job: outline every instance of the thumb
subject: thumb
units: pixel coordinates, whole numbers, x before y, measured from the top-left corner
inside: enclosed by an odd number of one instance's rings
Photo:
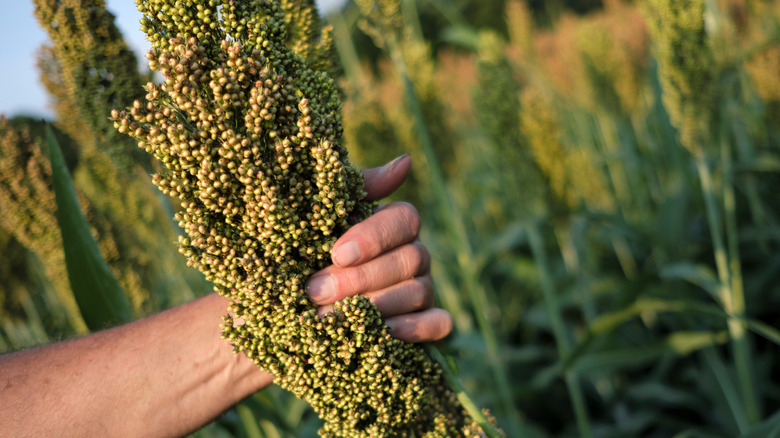
[[[367,193],[367,200],[378,200],[386,197],[393,193],[405,180],[408,175],[411,168],[411,156],[407,153],[380,167],[362,170],[364,181],[364,189]]]

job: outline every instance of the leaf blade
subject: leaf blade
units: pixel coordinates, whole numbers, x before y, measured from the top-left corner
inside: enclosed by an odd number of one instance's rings
[[[57,207],[57,217],[61,232],[68,275],[73,293],[82,316],[88,328],[92,331],[103,329],[116,324],[128,322],[132,319],[131,307],[122,287],[109,268],[99,249],[80,206],[60,148],[51,128],[47,124],[46,134],[49,157],[52,169],[52,177]]]

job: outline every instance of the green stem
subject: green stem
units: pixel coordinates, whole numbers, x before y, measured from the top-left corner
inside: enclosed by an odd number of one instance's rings
[[[744,296],[741,284],[741,274],[739,274],[739,290],[734,290],[733,285],[735,272],[731,271],[728,259],[728,252],[721,233],[721,222],[718,210],[717,200],[713,189],[711,172],[708,164],[703,156],[697,156],[696,160],[714,248],[714,255],[720,283],[720,299],[726,313],[742,318],[744,314]],[[755,424],[758,420],[759,415],[752,378],[749,346],[747,342],[745,325],[738,320],[730,319],[727,324],[731,340],[737,373],[742,389],[745,414],[750,424]],[[728,233],[736,236],[736,227],[733,223],[734,228]]]
[[[725,227],[727,239],[729,264],[729,269],[731,276],[732,301],[734,306],[732,314],[741,317],[745,317],[745,307],[744,284],[742,276],[740,252],[738,242],[738,230],[735,193],[733,182],[733,163],[731,149],[726,141],[721,140],[721,151],[724,171],[725,175],[723,191],[725,216]],[[747,337],[745,324],[737,320],[729,321],[730,329],[734,334],[734,354],[741,386],[745,403],[746,416],[750,424],[755,424],[759,421],[761,414],[759,408],[755,384],[752,374],[751,352]],[[722,135],[722,139],[727,138]],[[732,330],[731,325],[735,326]]]
[[[499,438],[502,436],[498,431],[487,419],[479,408],[473,401],[458,378],[456,373],[442,354],[436,347],[430,344],[424,344],[427,354],[436,361],[441,366],[445,380],[455,391],[457,397],[464,408],[472,418],[480,427],[487,436],[491,438]]]
[[[759,229],[763,230],[770,226],[775,220],[771,212],[765,208],[761,200],[758,188],[755,174],[751,172],[742,176],[747,204],[753,218]],[[745,162],[753,162],[755,159],[755,146],[746,130],[743,122],[737,118],[741,115],[735,110],[729,118],[732,118],[731,126],[738,154],[738,160]],[[767,236],[762,236],[759,241],[760,247],[768,251]]]
[[[539,271],[542,293],[561,362],[568,358],[572,349],[571,343],[568,337],[555,291],[551,273],[547,262],[547,258],[540,232],[536,223],[531,222],[526,226],[527,234],[532,254]],[[580,437],[586,438],[592,436],[585,400],[575,371],[570,369],[564,372],[564,378],[574,410]]]
[[[465,308],[460,288],[456,286],[450,276],[446,275],[445,269],[442,263],[438,262],[431,263],[431,273],[436,280],[436,289],[438,293],[438,297],[444,306],[452,315],[457,332],[463,334],[470,334],[474,331],[472,318],[470,312]],[[425,236],[421,236],[423,241],[431,241]],[[437,249],[429,246],[430,250],[435,253]]]
[[[605,158],[605,162],[615,195],[619,205],[618,209],[623,217],[624,209],[631,208],[632,198],[627,176],[616,148],[620,143],[615,132],[615,128],[614,124],[607,121],[604,116],[595,116],[598,128],[598,135],[600,138],[596,141],[602,145],[601,153]]]
[[[333,27],[335,45],[340,59],[346,75],[350,83],[357,84],[358,90],[361,92],[366,83],[363,73],[360,67],[359,58],[352,39],[350,35],[350,27],[342,13],[338,12],[330,15],[329,20]]]
[[[424,123],[421,110],[409,78],[403,73],[406,95],[415,120],[415,126],[419,135],[430,173],[432,185],[436,194],[437,202],[441,202],[443,208],[436,209],[444,214],[438,215],[448,233],[457,237],[453,241],[457,249],[457,259],[463,278],[465,289],[473,307],[479,329],[486,343],[488,362],[493,371],[502,405],[511,413],[516,413],[509,382],[500,352],[500,345],[492,325],[488,319],[489,305],[485,292],[481,294],[478,273],[474,272],[473,254],[464,225],[460,220],[446,186],[433,150],[427,128]]]
[[[625,167],[622,162],[619,152],[616,148],[621,143],[616,132],[616,126],[605,115],[596,115],[595,117],[598,127],[598,132],[602,149],[601,153],[606,157],[606,165],[617,203],[617,210],[621,217],[625,217],[625,211],[631,207],[632,202],[636,201],[632,195]],[[611,241],[616,257],[627,279],[634,279],[637,275],[637,266],[625,237],[612,235]]]

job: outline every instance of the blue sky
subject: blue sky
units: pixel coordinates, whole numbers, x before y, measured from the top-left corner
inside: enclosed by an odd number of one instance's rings
[[[11,116],[18,114],[24,114],[42,117],[51,117],[52,113],[49,108],[46,94],[39,82],[36,65],[36,52],[48,37],[39,26],[33,12],[32,0],[4,0],[3,12],[0,16],[0,67],[0,114]],[[141,16],[136,9],[134,0],[106,0],[107,8],[117,17],[116,22],[131,48],[135,50],[141,60],[145,61],[143,55],[148,48],[144,35],[138,29]],[[325,12],[343,3],[344,0],[318,0],[321,11]]]

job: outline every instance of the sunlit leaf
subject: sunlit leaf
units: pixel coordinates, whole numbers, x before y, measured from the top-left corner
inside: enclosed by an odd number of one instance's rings
[[[51,162],[53,183],[57,202],[57,216],[62,236],[68,275],[74,295],[80,311],[88,328],[93,331],[130,321],[132,317],[130,304],[121,286],[109,268],[98,247],[80,207],[58,143],[50,126],[47,126],[47,143]]]

